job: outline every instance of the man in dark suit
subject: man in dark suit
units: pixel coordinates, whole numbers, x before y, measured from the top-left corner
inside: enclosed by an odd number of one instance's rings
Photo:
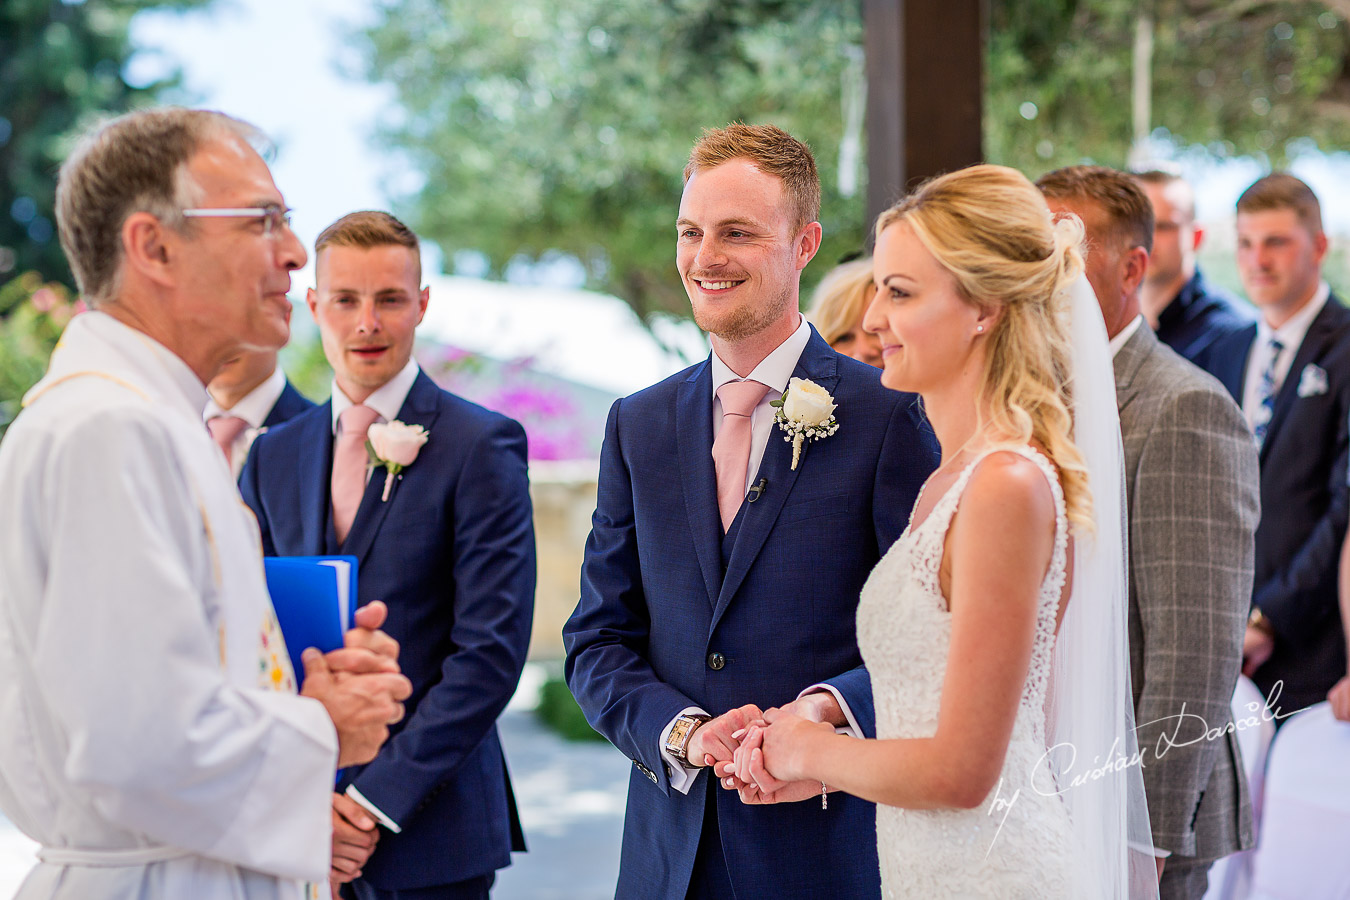
[[[402,223],[385,213],[363,212],[345,216],[323,232],[316,243],[316,286],[307,296],[335,377],[331,400],[257,440],[240,481],[244,498],[258,516],[265,553],[283,555],[342,553],[358,557],[360,602],[383,600],[390,609],[385,629],[401,643],[401,664],[415,687],[404,718],[373,763],[347,770],[334,796],[334,881],[349,882],[343,896],[374,900],[486,898],[495,874],[524,843],[495,723],[518,684],[529,640],[535,581],[535,551],[526,466],[526,438],[520,424],[439,389],[411,358],[415,329],[425,313],[429,291],[421,288],[417,238]],[[423,428],[428,439],[383,452],[404,467],[398,474],[365,464],[366,432],[377,422]]]
[[[1197,265],[1196,254],[1204,238],[1204,229],[1196,222],[1194,194],[1189,184],[1177,175],[1157,170],[1151,170],[1134,175],[1150,200],[1154,214],[1153,244],[1140,294],[1142,312],[1159,339],[1185,358],[1210,372],[1209,351],[1216,340],[1250,326],[1255,317],[1247,306],[1204,278]]]
[[[1258,518],[1256,455],[1239,411],[1217,381],[1160,343],[1141,317],[1139,291],[1153,234],[1152,209],[1141,188],[1126,174],[1102,167],[1076,166],[1048,173],[1038,182],[1053,212],[1078,214],[1085,226],[1088,246],[1087,275],[1103,311],[1112,351],[1124,455],[1128,508],[1130,672],[1146,796],[1163,900],[1198,900],[1206,893],[1208,872],[1215,859],[1254,845],[1251,801],[1232,724],[1231,702],[1241,661],[1242,632],[1252,583],[1254,534]]]
[[[704,134],[691,153],[677,224],[677,264],[698,323],[712,338],[711,358],[612,406],[602,451],[598,501],[584,559],[580,602],[564,629],[568,682],[591,723],[636,763],[630,782],[617,896],[623,898],[819,897],[874,898],[880,894],[873,805],[838,794],[822,809],[819,783],[789,785],[764,801],[803,800],[750,805],[717,786],[716,775],[727,776],[741,728],[769,707],[791,705],[795,712],[873,737],[872,690],[857,647],[854,616],[861,584],[907,522],[919,487],[936,464],[936,444],[912,397],[881,388],[878,370],[833,352],[798,312],[799,275],[820,246],[819,181],[807,147],[773,126],[734,125]],[[800,460],[775,420],[775,402],[794,377],[812,381],[831,396],[839,431],[802,445]]]
[[[207,386],[209,397],[203,415],[209,430],[224,454],[236,480],[242,470],[248,452],[257,436],[315,406],[291,385],[278,365],[278,350],[247,351],[228,363]]]
[[[1350,412],[1350,315],[1320,276],[1327,247],[1318,200],[1309,187],[1292,175],[1277,173],[1261,178],[1244,192],[1237,203],[1238,269],[1248,295],[1260,312],[1260,321],[1216,343],[1212,355],[1215,373],[1241,405],[1257,439],[1260,453],[1262,518],[1256,536],[1255,586],[1245,645],[1244,671],[1286,715],[1322,699],[1346,670],[1346,651],[1337,598],[1338,555],[1347,530],[1347,416]]]

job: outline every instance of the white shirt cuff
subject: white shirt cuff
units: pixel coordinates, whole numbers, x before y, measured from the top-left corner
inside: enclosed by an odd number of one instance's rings
[[[667,771],[671,788],[683,794],[687,795],[703,767],[693,766],[677,758],[666,750],[666,742],[677,720],[682,716],[695,714],[702,715],[710,715],[700,707],[686,707],[670,720],[661,733],[659,748],[660,754],[667,764]]]
[[[349,785],[345,792],[347,796],[372,815],[381,826],[393,833],[401,833],[401,827],[386,815],[358,791],[354,785]]]
[[[851,711],[850,707],[836,687],[825,683],[819,683],[810,686],[799,693],[797,700],[808,694],[821,691],[826,691],[832,694],[840,707],[848,725],[835,728],[837,734],[842,734],[861,739],[865,737],[862,729]]]

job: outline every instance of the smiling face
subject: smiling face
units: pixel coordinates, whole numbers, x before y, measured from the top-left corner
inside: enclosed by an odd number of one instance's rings
[[[355,403],[359,403],[398,374],[411,358],[416,328],[425,314],[430,292],[419,287],[419,262],[413,250],[403,246],[391,244],[365,248],[330,244],[320,252],[316,265],[316,288],[308,291],[307,302],[318,326],[326,356],[333,369],[338,386]]]
[[[961,296],[955,277],[943,267],[903,220],[885,228],[877,238],[873,261],[874,276],[878,289],[863,318],[864,328],[879,338],[883,362],[882,382],[887,388],[926,394],[959,384],[963,380],[978,376],[982,365],[977,336],[990,330],[993,319]]]
[[[288,226],[265,235],[263,218],[196,218],[182,231],[168,233],[173,258],[181,260],[173,313],[179,327],[203,347],[220,347],[220,361],[238,356],[241,351],[275,351],[289,340],[290,272],[304,265],[307,252]],[[286,205],[264,161],[249,145],[232,134],[205,141],[185,165],[185,174],[194,186],[193,205],[203,209]]]
[[[764,173],[748,160],[735,159],[711,168],[696,170],[687,181],[681,201],[677,226],[677,265],[699,327],[722,340],[733,343],[750,338],[797,313],[800,272],[811,259],[819,245],[819,225],[813,222],[798,229],[781,179]]]
[[[1237,214],[1236,226],[1238,239],[1237,264],[1245,292],[1273,327],[1278,327],[1308,302],[1316,292],[1320,278],[1320,267],[1328,245],[1325,235],[1319,231],[1315,234],[1299,220],[1298,214],[1292,207],[1251,212],[1241,211]]]

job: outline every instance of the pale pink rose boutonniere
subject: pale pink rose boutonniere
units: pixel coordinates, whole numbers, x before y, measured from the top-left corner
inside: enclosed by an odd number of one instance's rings
[[[373,466],[386,468],[386,477],[381,500],[387,503],[395,479],[404,469],[415,461],[422,447],[430,437],[421,425],[410,425],[396,420],[388,423],[370,425],[367,436],[366,448]]]
[[[775,421],[786,434],[785,440],[792,443],[793,451],[791,469],[795,470],[799,463],[806,440],[816,441],[832,435],[840,428],[833,414],[837,407],[830,393],[812,381],[793,377],[780,400],[771,401],[771,406],[776,408]]]

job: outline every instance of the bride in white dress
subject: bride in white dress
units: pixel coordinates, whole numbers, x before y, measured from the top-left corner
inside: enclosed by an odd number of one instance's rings
[[[1016,170],[979,165],[929,182],[878,219],[874,264],[878,292],[863,325],[882,339],[886,387],[919,393],[942,449],[942,461],[916,502],[908,529],[875,568],[863,589],[857,615],[859,644],[873,683],[878,739],[861,741],[775,710],[743,737],[736,776],[769,792],[807,779],[875,801],[883,892],[887,897],[1116,898],[1157,895],[1133,733],[1126,649],[1119,437],[1109,351],[1097,306],[1082,276],[1082,224],[1073,218],[1056,223],[1036,188]]]

